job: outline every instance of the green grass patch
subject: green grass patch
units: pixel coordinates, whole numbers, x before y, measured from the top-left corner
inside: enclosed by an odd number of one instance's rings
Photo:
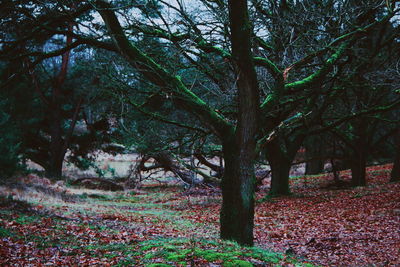
[[[235,261],[228,262],[223,264],[223,267],[252,267],[255,266],[251,263],[247,261],[241,260],[233,260]]]
[[[154,263],[152,264],[147,265],[147,267],[170,267],[174,265],[172,265],[161,263]]]
[[[46,237],[35,235],[29,235],[24,238],[28,241],[34,242],[36,243],[38,248],[41,249],[43,249],[53,247],[61,247],[62,243],[64,243],[68,241],[69,240],[62,240],[54,239],[50,237]]]
[[[188,264],[194,260],[192,259],[199,259],[204,260],[210,263],[223,263],[223,266],[242,266],[244,267],[253,266],[252,260],[256,262],[262,261],[263,263],[278,264],[283,258],[282,254],[276,253],[258,248],[254,248],[242,247],[233,242],[221,241],[200,240],[182,239],[156,239],[143,242],[138,246],[144,255],[144,260],[149,261],[162,258],[167,263],[184,264]]]
[[[34,215],[32,215],[20,214],[17,219],[15,219],[16,222],[20,224],[29,224],[39,222],[42,218],[42,217]]]
[[[4,215],[9,216],[15,214],[13,211],[7,210],[0,210],[0,215]]]
[[[46,205],[46,209],[50,211],[55,208],[55,213],[76,218],[76,220],[55,220],[51,223],[43,224],[40,232],[34,233],[25,233],[26,236],[16,237],[27,242],[33,242],[38,249],[53,247],[63,248],[65,255],[73,256],[83,254],[98,258],[111,259],[117,258],[119,262],[114,266],[150,266],[154,267],[173,266],[203,266],[208,263],[212,265],[229,267],[237,266],[241,267],[259,266],[260,262],[266,265],[278,265],[288,258],[281,254],[257,248],[242,247],[233,242],[205,239],[197,239],[204,229],[210,237],[210,228],[190,218],[185,219],[185,211],[173,209],[178,205],[184,207],[209,201],[205,198],[192,198],[188,200],[173,193],[167,192],[160,192],[150,189],[148,194],[134,195],[125,194],[113,195],[92,195],[85,193],[78,195],[80,200],[75,203],[46,203],[41,200],[40,205]],[[164,238],[139,241],[143,238],[152,238],[144,232],[138,239],[110,239],[104,238],[120,231],[133,230],[136,226],[139,230],[144,229],[149,225],[153,227],[164,227],[169,235],[175,232],[179,236],[188,236],[188,233],[193,233],[190,238]],[[41,224],[44,215],[21,214],[11,211],[0,211],[6,221],[15,221],[20,224]],[[7,237],[14,234],[7,229],[0,227],[0,237]],[[90,235],[85,232],[89,229],[97,233],[103,233],[103,235]],[[289,257],[294,265],[305,266],[300,262]],[[268,196],[270,201],[274,201],[273,197]],[[109,214],[116,216],[107,219]],[[220,201],[219,198],[212,201]],[[211,231],[217,230],[211,227]],[[109,243],[116,241],[121,243]]]
[[[0,226],[0,238],[9,237],[13,237],[15,234],[9,230]]]

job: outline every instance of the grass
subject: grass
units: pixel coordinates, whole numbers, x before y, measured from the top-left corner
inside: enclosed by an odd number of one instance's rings
[[[152,240],[141,243],[139,247],[145,254],[144,258],[148,260],[152,260],[156,259],[164,261],[165,263],[183,265],[193,262],[205,262],[217,264],[223,264],[223,266],[253,266],[253,263],[258,262],[277,264],[283,259],[283,255],[266,251],[261,249],[241,247],[235,243],[224,241],[213,241],[201,239],[160,239],[156,240]]]
[[[13,198],[26,200],[28,203],[0,203],[0,243],[0,254],[8,250],[10,254],[5,254],[10,261],[6,264],[21,265],[26,254],[32,255],[30,259],[38,260],[30,266],[38,266],[53,258],[55,250],[60,261],[52,265],[68,266],[106,264],[113,266],[309,266],[305,259],[293,255],[300,255],[324,265],[346,266],[351,265],[364,266],[377,264],[388,261],[390,265],[397,266],[396,251],[389,243],[399,241],[398,228],[398,216],[392,211],[398,207],[399,184],[388,184],[387,170],[369,170],[369,186],[361,188],[347,188],[343,190],[331,190],[326,186],[332,183],[332,178],[329,174],[306,177],[297,177],[290,181],[294,194],[289,197],[267,197],[256,205],[255,227],[254,231],[257,245],[277,251],[293,251],[293,254],[278,253],[263,249],[241,247],[231,242],[219,241],[218,222],[221,197],[213,190],[200,190],[190,194],[176,187],[145,187],[142,191],[112,192],[74,188],[70,190],[74,200],[68,202],[36,192],[20,192]],[[257,193],[257,199],[261,200],[265,192]],[[337,238],[338,233],[344,233],[347,238]],[[342,178],[349,180],[349,175],[345,174]],[[360,240],[360,233],[367,238]],[[360,255],[356,260],[351,255]],[[354,246],[355,242],[362,245]],[[390,238],[385,233],[390,232]]]
[[[282,254],[269,251],[254,247],[250,248],[246,247],[242,247],[233,242],[225,241],[220,241],[201,239],[160,239],[143,242],[139,249],[145,253],[145,260],[155,260],[162,261],[173,266],[187,266],[187,264],[194,264],[194,266],[201,266],[201,263],[210,263],[214,266],[240,266],[244,267],[266,265],[278,265],[284,261],[284,262],[298,266],[314,266],[310,264],[304,264],[292,257]]]
[[[15,234],[8,229],[4,228],[0,226],[0,236],[1,238],[6,237],[13,237]]]
[[[41,220],[41,217],[36,215],[31,215],[21,214],[16,218],[15,222],[16,222],[20,224],[29,224],[33,223],[38,222]]]
[[[258,248],[248,248],[242,247],[232,242],[218,241],[216,225],[202,222],[189,216],[188,209],[198,209],[202,207],[216,206],[221,201],[207,195],[192,197],[181,196],[175,188],[169,192],[167,187],[165,193],[152,189],[148,190],[147,194],[133,195],[129,193],[104,193],[100,191],[75,189],[78,198],[76,202],[63,202],[59,200],[47,199],[43,196],[25,198],[34,206],[34,210],[28,213],[13,211],[6,208],[0,208],[0,237],[7,238],[12,242],[28,244],[37,255],[31,255],[39,260],[45,255],[45,251],[53,251],[56,247],[59,254],[59,258],[65,261],[61,265],[75,264],[67,261],[77,258],[92,261],[107,262],[114,266],[255,266],[266,263],[270,265],[278,265],[282,262],[288,262],[299,263],[296,259]],[[16,256],[10,261],[17,263],[22,259]]]

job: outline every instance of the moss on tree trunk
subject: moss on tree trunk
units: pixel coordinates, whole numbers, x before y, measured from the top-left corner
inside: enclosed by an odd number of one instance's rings
[[[243,245],[253,245],[254,193],[255,180],[254,171],[254,163],[250,160],[243,160],[246,153],[245,151],[241,156],[237,146],[224,147],[225,169],[223,179],[221,184],[223,200],[220,216],[221,232],[221,238],[229,240],[233,240]],[[247,152],[252,153],[252,151]]]

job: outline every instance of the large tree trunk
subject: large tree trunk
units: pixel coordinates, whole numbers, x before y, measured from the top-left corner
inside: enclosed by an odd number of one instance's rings
[[[239,152],[235,145],[230,146],[226,145],[224,148],[225,169],[223,179],[221,184],[223,200],[220,217],[221,229],[221,238],[235,241],[244,245],[253,245],[254,207],[254,183],[255,179],[254,174],[254,166],[252,158],[254,152],[250,150]],[[246,161],[245,154],[248,153],[248,158]]]
[[[292,161],[290,161],[284,151],[280,148],[278,139],[271,142],[267,147],[267,151],[266,156],[268,161],[271,168],[271,186],[269,194],[273,196],[284,195],[290,195],[289,182],[289,174],[291,166]]]
[[[322,139],[320,136],[311,136],[306,140],[305,145],[305,154],[307,162],[306,163],[306,167],[305,174],[308,175],[313,175],[318,174],[323,172],[324,168],[324,163],[323,156],[322,154],[324,149]]]
[[[236,241],[242,245],[253,245],[254,207],[255,174],[254,169],[254,165],[256,154],[257,116],[259,113],[259,95],[258,82],[251,51],[251,24],[249,20],[248,11],[247,0],[229,0],[229,15],[231,34],[232,52],[234,60],[235,71],[238,76],[237,84],[239,105],[237,127],[235,133],[230,136],[221,137],[223,140],[223,146],[225,161],[225,171],[222,183],[222,190],[223,200],[220,219],[221,225],[221,238]]]
[[[284,140],[279,137],[276,138],[267,144],[266,149],[266,157],[270,165],[271,169],[271,186],[269,194],[273,196],[286,195],[290,195],[289,181],[289,177],[290,169],[296,154],[304,139],[304,135],[299,135],[291,140],[286,145]]]
[[[50,160],[49,164],[45,170],[45,176],[51,179],[58,179],[62,177],[62,171],[63,161],[64,157],[61,158],[60,156],[56,157],[55,157]]]
[[[269,161],[271,169],[271,186],[269,194],[273,196],[285,195],[289,195],[290,193],[289,182],[289,176],[291,165],[292,164],[283,159],[278,157],[274,159]]]
[[[396,156],[394,161],[393,166],[391,173],[390,182],[396,182],[400,181],[400,156],[399,149],[396,153]]]
[[[362,154],[364,153],[356,153],[351,161],[351,166],[352,180],[351,182],[353,186],[365,186],[366,184],[366,160],[365,155]]]
[[[395,158],[393,164],[393,168],[392,168],[390,181],[392,182],[396,182],[400,181],[400,128],[397,133],[396,140],[396,153]]]

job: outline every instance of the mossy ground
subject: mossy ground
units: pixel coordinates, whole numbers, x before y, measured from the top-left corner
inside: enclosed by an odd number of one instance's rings
[[[0,211],[0,234],[4,248],[1,252],[0,256],[7,257],[7,264],[54,264],[58,265],[91,264],[108,264],[114,266],[257,266],[302,262],[290,257],[257,248],[243,248],[234,243],[218,240],[218,221],[215,221],[219,200],[214,196],[186,196],[177,188],[168,188],[162,191],[151,189],[136,195],[125,193],[107,194],[100,198],[101,192],[86,194],[77,201],[68,203],[55,202],[44,199],[31,201],[32,208],[28,212],[14,211],[3,205]],[[204,209],[199,215],[192,212]],[[26,252],[32,254],[28,259]],[[54,253],[58,255],[54,260]],[[23,250],[19,244],[23,244]]]

